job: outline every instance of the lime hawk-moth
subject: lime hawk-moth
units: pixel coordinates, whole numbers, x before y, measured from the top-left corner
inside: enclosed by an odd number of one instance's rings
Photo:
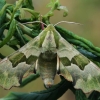
[[[20,86],[20,84],[24,75],[29,73],[31,72],[36,73],[38,72],[43,80],[44,83],[47,88],[51,87],[54,83],[54,78],[56,74],[57,73],[62,76],[66,79],[71,82],[73,82],[74,87],[77,89],[81,89],[86,93],[93,91],[93,90],[100,91],[100,69],[92,62],[78,51],[69,43],[58,33],[52,24],[49,24],[40,34],[25,45],[17,51],[5,58],[0,62],[0,86],[1,86],[6,89],[9,89],[14,86]]]

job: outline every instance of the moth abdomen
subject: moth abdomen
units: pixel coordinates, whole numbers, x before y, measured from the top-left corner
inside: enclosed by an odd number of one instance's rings
[[[54,78],[56,74],[56,64],[57,64],[57,58],[56,55],[54,55],[52,56],[52,59],[50,59],[48,58],[48,59],[46,59],[44,58],[44,54],[41,54],[38,59],[38,69],[39,69],[39,73],[40,73],[41,78],[42,78],[45,85],[47,88],[50,88],[54,84]],[[49,60],[48,60],[49,59]]]

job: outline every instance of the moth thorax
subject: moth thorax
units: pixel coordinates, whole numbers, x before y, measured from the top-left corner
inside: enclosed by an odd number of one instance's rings
[[[46,35],[42,44],[42,48],[47,48],[48,49],[54,47],[52,48],[56,48],[56,45],[54,35],[52,31],[48,31]]]
[[[57,59],[57,55],[56,48],[51,48],[48,50],[44,49],[46,48],[41,48],[41,52],[39,56],[39,58],[41,58],[43,60],[51,61],[55,59],[56,57]]]

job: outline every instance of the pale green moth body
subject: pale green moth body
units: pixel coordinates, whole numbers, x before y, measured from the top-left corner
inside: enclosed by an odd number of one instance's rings
[[[87,58],[84,56],[78,51],[69,43],[56,31],[55,27],[51,24],[50,24],[36,37],[29,42],[17,51],[12,54],[4,59],[0,62],[0,84],[3,88],[8,89],[9,89],[14,86],[20,86],[23,76],[31,72],[38,72],[43,80],[44,83],[47,88],[49,88],[54,84],[54,80],[56,73],[63,76],[64,78],[73,83],[73,86],[77,89],[82,89],[83,92],[87,93],[92,91],[95,90],[100,92],[100,69],[93,63]]]

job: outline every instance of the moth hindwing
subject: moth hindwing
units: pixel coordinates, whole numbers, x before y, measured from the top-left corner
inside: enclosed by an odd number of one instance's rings
[[[36,37],[29,42],[24,46],[17,51],[12,54],[4,59],[0,62],[0,84],[3,88],[8,89],[9,89],[14,86],[19,86],[21,82],[24,75],[35,70],[38,71],[43,80],[44,83],[47,88],[51,87],[53,85],[53,81],[56,74],[57,73],[62,76],[69,81],[73,82],[74,87],[77,89],[81,89],[86,93],[94,90],[99,91],[100,91],[100,69],[93,63],[87,58],[84,56],[78,51],[69,43],[63,38],[61,36],[56,30],[52,24],[50,24]]]

